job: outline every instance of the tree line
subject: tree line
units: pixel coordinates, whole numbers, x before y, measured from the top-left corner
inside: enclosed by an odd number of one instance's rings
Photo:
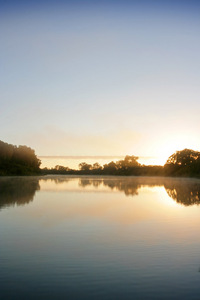
[[[79,164],[79,170],[70,169],[70,168],[58,165],[51,169],[45,168],[42,170],[43,174],[58,174],[91,175],[107,175],[130,176],[169,176],[182,177],[180,176],[189,177],[200,177],[200,152],[189,149],[185,149],[180,151],[177,151],[168,158],[164,166],[158,166],[154,165],[150,166],[142,165],[138,162],[139,157],[135,156],[131,156],[127,155],[124,159],[116,162],[112,161],[109,163],[102,166],[97,162],[93,164],[88,164],[84,162]]]
[[[200,177],[200,152],[189,149],[185,149],[180,151],[177,151],[168,158],[164,166],[155,166],[157,165],[149,166],[143,165],[138,162],[139,157],[132,155],[133,156],[127,155],[123,160],[115,161],[117,162],[112,161],[109,163],[102,166],[97,162],[93,164],[88,164],[84,162],[80,163],[78,170],[72,169],[68,167],[58,165],[53,168],[45,168],[41,169],[40,166],[41,162],[36,155],[34,150],[26,146],[17,146],[5,143],[0,141],[0,176],[11,175],[33,175],[42,174],[40,175],[53,174],[78,175],[105,175],[128,176],[171,176],[182,177],[180,176],[189,177]]]

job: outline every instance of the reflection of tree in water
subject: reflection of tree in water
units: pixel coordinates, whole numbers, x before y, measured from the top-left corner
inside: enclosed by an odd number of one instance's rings
[[[130,177],[132,178],[124,177],[120,177],[111,178],[113,177],[93,179],[89,178],[79,178],[79,186],[85,187],[91,185],[95,187],[102,185],[108,187],[113,190],[117,190],[125,193],[126,196],[133,196],[138,194],[139,189],[145,186],[151,187],[160,186],[164,186],[168,195],[178,203],[188,206],[189,205],[200,204],[200,180],[190,179],[182,179],[159,177]]]
[[[131,182],[126,179],[127,180],[122,180],[114,179],[116,180],[110,179],[101,179],[97,180],[89,179],[84,179],[80,178],[79,181],[79,186],[83,187],[84,188],[88,186],[92,186],[96,188],[97,188],[101,185],[108,187],[113,190],[115,189],[119,191],[124,191],[126,195],[136,195],[137,193],[138,186],[136,182],[135,181],[131,181]]]
[[[42,180],[46,181],[50,181],[55,183],[58,184],[66,183],[70,181],[71,179],[72,178],[68,178],[65,176],[54,176],[53,178],[46,176],[48,177],[43,177]]]
[[[165,182],[164,186],[169,196],[174,199],[177,203],[180,203],[186,206],[197,204],[198,206],[200,203],[200,181],[198,180],[193,180],[187,179],[189,180],[177,179],[169,179]]]
[[[96,188],[98,188],[102,183],[102,179],[97,179],[99,180],[94,179],[84,178],[79,178],[79,186],[83,187],[84,188],[87,186],[92,186]]]
[[[139,189],[143,187],[164,187],[168,195],[178,203],[188,206],[189,205],[200,204],[200,180],[196,179],[171,178],[161,177],[112,177],[113,176],[103,177],[100,176],[94,177],[87,176],[79,177],[59,176],[49,177],[42,177],[42,180],[49,180],[53,181],[57,184],[60,184],[68,182],[72,180],[78,180],[78,185],[85,189],[88,186],[92,186],[98,189],[98,187],[103,186],[107,187],[112,190],[123,192],[127,196],[131,196],[138,195]]]
[[[82,187],[90,186],[91,185],[97,188],[101,185],[108,187],[113,190],[124,192],[126,196],[132,195],[133,196],[138,194],[138,189],[144,186],[154,186],[163,185],[163,180],[162,178],[158,178],[130,177],[106,177],[104,178],[93,179],[91,178],[79,178],[79,185]]]
[[[84,179],[80,178],[79,181],[79,186],[83,187],[84,188],[88,186],[92,186],[96,188],[97,188],[101,185],[102,185],[109,188],[113,190],[116,189],[116,190],[125,192],[126,195],[133,195],[137,194],[137,192],[138,186],[136,182],[132,180],[130,182],[126,177],[126,180],[112,179],[105,179],[103,178],[98,180],[94,179]]]
[[[23,205],[27,204],[32,201],[33,201],[36,190],[40,189],[39,183],[39,179],[35,178],[0,178],[0,208],[17,205]]]
[[[113,190],[116,189],[116,190],[124,192],[126,196],[132,195],[133,196],[138,194],[138,189],[141,187],[139,183],[135,180],[130,180],[126,178],[126,180],[119,180],[115,181],[105,180],[103,182],[104,186],[107,186]]]

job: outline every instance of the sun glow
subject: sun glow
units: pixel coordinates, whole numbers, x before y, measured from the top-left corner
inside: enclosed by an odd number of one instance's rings
[[[160,141],[159,140],[159,145],[156,145],[153,150],[154,150],[155,156],[150,160],[152,165],[164,165],[169,157],[170,156],[177,151],[179,151],[185,149],[185,148],[190,149],[197,150],[198,152],[199,146],[199,142],[198,144],[197,138],[190,134],[184,133],[186,134],[180,134],[174,135],[174,137],[169,136],[164,138]]]

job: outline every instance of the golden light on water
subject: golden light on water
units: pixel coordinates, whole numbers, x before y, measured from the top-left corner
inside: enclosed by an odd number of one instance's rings
[[[61,222],[61,220],[80,217],[86,221],[95,217],[100,217],[106,221],[113,222],[116,224],[127,225],[143,222],[144,225],[155,218],[159,223],[171,217],[172,224],[167,228],[173,236],[174,227],[180,222],[186,222],[185,217],[186,210],[191,214],[195,214],[196,206],[192,206],[188,209],[170,197],[164,187],[165,183],[170,183],[170,180],[161,178],[139,178],[135,179],[105,178],[98,177],[94,179],[91,177],[61,177],[51,176],[40,180],[40,189],[43,193],[44,198],[41,202],[35,202],[35,206],[39,205],[40,209],[39,214],[43,211],[49,211],[54,222]],[[48,195],[48,202],[44,200]],[[57,201],[54,201],[55,193]],[[126,184],[131,184],[129,185],[126,190]],[[49,199],[50,192],[53,192]],[[37,213],[35,208],[34,215]],[[135,186],[136,181],[138,185]],[[188,184],[186,180],[185,184]],[[62,205],[62,211],[60,208]]]

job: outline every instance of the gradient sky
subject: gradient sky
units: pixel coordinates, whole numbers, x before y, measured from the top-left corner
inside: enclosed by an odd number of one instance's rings
[[[163,1],[75,1],[0,1],[0,140],[17,145],[27,145],[33,148],[38,155],[126,155],[153,156],[166,160],[173,152],[187,147],[196,150],[200,149],[200,1]]]

